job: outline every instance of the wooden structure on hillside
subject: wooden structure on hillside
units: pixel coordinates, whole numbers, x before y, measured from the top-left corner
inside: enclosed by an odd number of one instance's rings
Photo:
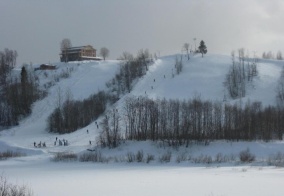
[[[73,47],[67,48],[62,50],[60,54],[60,58],[61,62],[77,61],[90,60],[101,60],[101,58],[96,57],[96,49],[95,49],[90,45],[85,45],[87,46]]]
[[[45,64],[41,64],[40,67],[34,69],[35,71],[40,70],[55,70],[56,68],[56,66],[55,65]]]

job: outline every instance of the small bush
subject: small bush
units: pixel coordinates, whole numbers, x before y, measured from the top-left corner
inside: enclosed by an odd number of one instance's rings
[[[143,162],[144,155],[143,150],[141,150],[137,152],[136,157],[136,161],[139,162]]]
[[[134,153],[130,152],[128,152],[126,157],[126,161],[129,163],[134,162],[135,161],[135,157]]]
[[[154,160],[155,160],[155,159],[154,155],[148,154],[147,153],[146,162],[147,164]]]
[[[26,156],[26,154],[20,152],[16,152],[8,150],[4,152],[0,152],[0,160],[5,160],[9,158],[16,157]]]
[[[125,162],[125,156],[120,155],[120,156],[117,157],[116,155],[113,159],[115,160],[113,161],[117,163],[121,162]]]
[[[240,152],[239,154],[239,158],[241,162],[253,162],[255,159],[255,154],[254,156],[251,152],[250,154],[250,151],[248,147],[246,150]]]
[[[160,157],[159,156],[159,161],[162,163],[166,162],[166,163],[171,161],[171,158],[172,154],[169,150],[168,152],[164,154]]]
[[[208,155],[201,155],[197,157],[192,159],[194,163],[200,163],[207,164],[211,164],[213,161],[212,157]]]
[[[215,158],[215,162],[217,163],[221,163],[226,162],[225,158],[222,153],[218,153]]]
[[[77,161],[78,158],[76,154],[72,152],[58,152],[58,154],[57,152],[51,160],[55,162],[64,161]]]
[[[97,151],[93,152],[90,152],[82,154],[79,158],[79,161],[82,162],[97,162],[104,163],[108,162],[108,159],[107,158],[102,156],[101,152]]]
[[[33,195],[32,190],[28,187],[24,185],[20,186],[21,185],[15,185],[10,183],[2,176],[0,176],[0,195],[3,196],[31,196]]]
[[[269,156],[268,163],[270,165],[278,167],[284,167],[284,154],[279,152],[275,155],[273,155]]]
[[[177,164],[178,163],[188,160],[188,158],[186,154],[187,153],[183,153],[179,155],[178,155],[176,159]]]

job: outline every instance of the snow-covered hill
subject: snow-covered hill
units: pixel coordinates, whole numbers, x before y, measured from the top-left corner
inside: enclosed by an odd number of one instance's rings
[[[203,58],[199,55],[193,56],[188,62],[185,56],[183,59],[183,71],[178,75],[175,74],[174,66],[176,55],[161,58],[152,66],[146,76],[137,84],[132,93],[134,95],[144,95],[145,91],[150,98],[184,99],[190,99],[197,96],[204,100],[219,100],[223,101],[225,90],[223,83],[225,81],[225,77],[232,63],[231,56],[215,55],[209,54]],[[253,87],[248,89],[247,96],[242,100],[261,101],[264,105],[275,104],[276,89],[276,85],[280,75],[283,64],[283,61],[269,60],[259,60],[258,67],[259,74],[253,83]],[[227,101],[233,101],[228,98]]]
[[[174,159],[179,154],[186,152],[193,156],[208,155],[215,157],[217,153],[232,154],[236,155],[242,150],[249,148],[257,157],[258,161],[278,152],[284,153],[284,143],[280,141],[268,143],[261,142],[250,142],[228,143],[223,141],[215,142],[208,146],[192,146],[188,149],[177,150],[169,149],[175,154],[171,168],[155,163],[149,168],[139,165],[131,166],[129,170],[124,164],[117,166],[98,166],[104,173],[87,163],[54,163],[49,160],[55,152],[62,152],[71,151],[77,153],[85,151],[89,146],[89,140],[94,144],[96,137],[100,131],[94,123],[73,133],[61,135],[46,132],[46,120],[57,106],[60,95],[64,98],[67,94],[75,100],[82,100],[99,91],[106,89],[105,83],[113,78],[119,67],[119,61],[84,61],[86,62],[60,63],[55,63],[58,69],[46,71],[36,71],[42,85],[52,85],[48,90],[48,96],[34,104],[32,108],[32,115],[22,120],[18,126],[0,132],[0,152],[8,149],[26,152],[27,156],[0,162],[0,174],[3,173],[15,181],[24,181],[31,185],[37,195],[77,195],[81,192],[71,187],[78,187],[78,181],[82,181],[82,195],[133,195],[187,195],[191,195],[188,185],[193,183],[196,179],[202,180],[197,174],[203,174],[208,183],[213,183],[215,179],[214,175],[220,175],[214,185],[209,185],[192,188],[194,195],[265,195],[272,193],[264,187],[268,182],[268,186],[273,186],[274,196],[284,194],[283,190],[278,187],[279,181],[284,172],[283,168],[276,170],[269,168],[262,170],[252,169],[247,166],[239,166],[235,169],[211,169],[208,173],[203,169],[188,168],[189,164],[183,163],[184,168],[178,168]],[[223,101],[225,92],[223,84],[226,75],[231,65],[231,56],[207,54],[202,59],[200,55],[191,56],[190,61],[183,57],[183,70],[178,76],[174,69],[176,55],[162,57],[156,60],[150,67],[146,75],[138,80],[131,93],[124,95],[114,106],[121,107],[128,96],[145,96],[155,99],[190,99],[199,96],[202,100]],[[283,61],[267,60],[259,60],[258,65],[259,74],[247,92],[247,96],[240,101],[261,101],[264,105],[275,104],[276,87],[283,65]],[[104,151],[105,154],[121,156],[125,156],[127,152],[136,152],[140,150],[153,154],[157,157],[161,154],[169,151],[149,142],[135,143],[130,142],[125,144],[117,149]],[[70,146],[54,146],[55,137],[69,140]],[[251,180],[256,178],[259,185],[246,188],[244,192],[240,191]],[[70,77],[55,82],[55,78],[63,72],[70,72]],[[47,148],[34,149],[33,142],[46,142]],[[237,188],[232,189],[233,193],[224,187],[234,187],[227,179],[227,177],[233,180]],[[128,188],[122,184],[131,181],[129,194],[124,189]],[[232,100],[228,98],[225,101],[234,103],[241,100]],[[187,176],[187,172],[193,173],[194,178]],[[157,177],[154,181],[149,177],[153,174]],[[140,194],[133,191],[141,187]],[[224,184],[224,186],[217,186],[217,182]],[[160,181],[156,187],[151,185]],[[171,178],[178,179],[175,183]],[[96,177],[92,178],[98,174],[102,178]],[[247,178],[244,182],[241,177]],[[92,185],[93,179],[96,186]],[[104,184],[99,181],[109,182]]]
[[[47,125],[46,123],[47,117],[51,114],[58,104],[59,95],[63,101],[68,94],[75,100],[82,100],[95,93],[106,88],[105,83],[113,78],[118,69],[119,65],[119,61],[84,61],[86,62],[56,63],[58,69],[46,71],[36,71],[43,85],[54,81],[55,77],[68,70],[71,75],[69,78],[61,79],[52,86],[48,91],[48,96],[42,100],[36,102],[33,106],[31,115],[20,122],[20,125],[6,131],[1,132],[1,139],[10,142],[25,146],[32,146],[33,142],[45,141],[52,143],[55,135],[48,133],[46,129]],[[138,81],[130,94],[126,94],[115,106],[123,105],[123,100],[129,96],[145,96],[155,99],[159,98],[174,99],[190,99],[195,97],[199,97],[204,100],[220,101],[224,100],[225,89],[223,85],[226,75],[231,64],[231,56],[213,55],[208,54],[202,59],[200,55],[192,56],[189,62],[184,56],[183,61],[183,70],[178,76],[174,69],[176,55],[163,57],[157,60],[150,67],[146,75]],[[264,105],[275,104],[276,88],[277,82],[279,78],[283,62],[271,60],[260,60],[258,63],[258,77],[254,80],[253,86],[249,88],[246,98],[242,98],[243,103],[247,100],[254,101],[261,101]],[[80,138],[80,135],[85,135],[86,129],[98,133],[94,123],[87,127],[72,134],[72,143],[88,142],[91,138]],[[227,102],[240,101],[238,100],[230,100],[228,97]]]

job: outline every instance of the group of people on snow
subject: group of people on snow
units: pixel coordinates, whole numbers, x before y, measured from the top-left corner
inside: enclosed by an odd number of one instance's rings
[[[64,139],[61,140],[56,137],[54,142],[54,146],[58,145],[61,146],[68,146],[69,144],[68,140]],[[34,143],[34,147],[46,147],[46,143],[44,141],[42,144],[41,140],[38,144],[35,142]],[[92,141],[90,139],[89,141],[89,145],[92,145]],[[99,127],[99,126],[97,122],[95,122],[95,123],[97,127],[98,129]],[[87,128],[87,134],[89,134],[89,130]]]
[[[39,147],[37,148],[46,147],[46,143],[44,141],[42,144],[41,140],[38,144],[35,142],[34,143],[34,147]]]
[[[68,146],[69,144],[68,140],[63,139],[61,140],[56,137],[56,140],[54,142],[54,146],[56,146],[57,145],[57,141],[59,146]]]

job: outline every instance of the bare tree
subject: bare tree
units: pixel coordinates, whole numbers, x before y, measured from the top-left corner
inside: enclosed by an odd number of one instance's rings
[[[117,109],[113,109],[113,111],[109,111],[107,116],[106,114],[101,123],[102,127],[102,131],[99,136],[99,141],[98,141],[101,146],[106,147],[113,148],[117,147],[120,143],[122,138],[121,139],[120,132],[120,117],[119,113]]]
[[[72,47],[72,46],[71,42],[69,38],[64,38],[61,42],[60,46],[62,53],[62,57],[61,61],[64,59],[65,62],[68,62],[67,53],[67,49],[71,47]]]
[[[278,84],[276,90],[276,98],[278,106],[279,106],[283,107],[284,105],[284,68],[283,66],[280,77],[278,81]]]
[[[197,51],[196,46],[196,38],[193,38],[195,45],[195,51],[194,51],[196,54],[196,49]]]
[[[283,60],[282,53],[283,52],[279,51],[277,53],[277,57],[276,55],[277,60]]]
[[[182,62],[182,56],[181,54],[180,58],[179,60],[177,55],[176,58],[175,66],[176,72],[179,76],[180,72],[182,72],[183,65]]]
[[[104,59],[105,61],[105,58],[109,56],[109,51],[106,47],[102,47],[100,50],[100,54]]]
[[[187,53],[188,61],[190,59],[189,54],[189,43],[185,43],[183,47],[186,51]]]

